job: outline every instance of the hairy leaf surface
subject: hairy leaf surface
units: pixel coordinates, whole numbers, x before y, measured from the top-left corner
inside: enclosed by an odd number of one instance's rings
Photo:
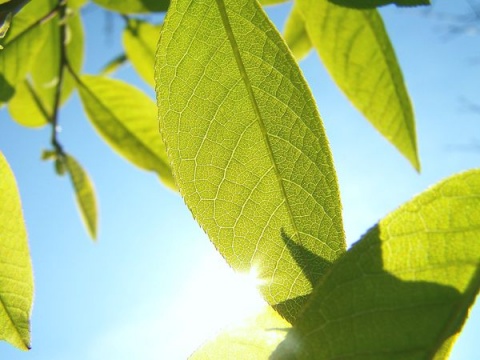
[[[131,62],[134,68],[144,81],[153,87],[155,83],[154,78],[154,73],[155,53],[161,27],[161,25],[153,25],[144,21],[134,19],[130,19],[123,33],[123,43],[127,57]]]
[[[30,315],[33,299],[33,277],[26,230],[23,217],[20,199],[14,176],[4,156],[0,152],[0,339],[4,340],[21,349],[26,350],[30,348]]]
[[[161,138],[156,120],[157,109],[154,102],[146,95],[132,86],[123,82],[99,76],[90,76],[86,75],[81,77],[81,82],[78,87],[81,99],[89,119],[100,134],[112,147],[132,163],[144,169],[156,172],[167,186],[175,189],[175,185],[167,159],[165,148]]]
[[[93,0],[93,2],[109,10],[110,10],[126,14],[133,13],[141,13],[158,12],[162,12],[167,10],[170,2],[169,0],[124,0],[120,1],[116,0]]]
[[[466,318],[468,310],[474,301],[480,287],[480,170],[473,170],[451,177],[426,191],[386,217],[373,228],[334,265],[315,290],[309,303],[288,339],[299,347],[297,357],[302,359],[445,359]],[[293,355],[286,353],[285,358]]]
[[[193,360],[241,359],[256,360],[263,360],[268,359],[269,355],[274,351],[276,347],[285,337],[291,325],[277,314],[271,307],[267,307],[265,310],[256,316],[247,320],[239,326],[226,330],[213,340],[206,343],[188,359]]]
[[[290,13],[285,26],[284,35],[285,40],[292,52],[299,61],[308,54],[312,48],[312,43],[307,32],[304,19],[302,13],[298,9],[298,7],[294,5]]]
[[[88,175],[79,163],[70,155],[65,156],[65,167],[69,174],[75,191],[76,200],[81,214],[90,235],[95,240],[97,236],[97,226],[98,222],[97,205],[93,184]]]
[[[352,103],[359,109],[378,131],[396,147],[418,171],[420,167],[418,158],[414,117],[412,107],[398,62],[381,18],[377,10],[356,10],[335,5],[326,0],[297,0],[296,7],[303,15],[309,37],[330,74]]]
[[[316,281],[343,251],[345,247],[337,182],[327,139],[311,93],[287,47],[256,1],[244,0],[177,0],[172,3],[162,30],[157,57],[157,71],[156,75],[160,125],[178,186],[194,216],[229,263],[237,270],[246,271],[255,266],[264,282],[262,292],[267,301],[292,322]],[[294,257],[299,251],[301,261],[297,262]]]

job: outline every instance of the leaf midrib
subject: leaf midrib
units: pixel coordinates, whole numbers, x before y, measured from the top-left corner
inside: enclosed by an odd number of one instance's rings
[[[137,137],[125,126],[119,121],[117,116],[106,106],[104,104],[96,95],[92,90],[79,79],[78,78],[79,85],[83,87],[84,91],[85,89],[89,95],[93,97],[102,108],[110,115],[114,118],[116,123],[124,130],[131,135],[140,146],[142,148],[146,150],[149,154],[151,156],[162,164],[164,168],[167,172],[169,168],[167,164],[152,151],[142,140]],[[153,171],[157,171],[156,169],[152,169]]]
[[[260,109],[254,93],[253,88],[241,56],[230,22],[224,2],[224,0],[216,0],[216,1],[225,30],[232,49],[233,54],[246,89],[253,109],[258,119],[258,123],[263,136],[264,142],[268,150],[268,154],[273,166],[274,171],[284,200],[284,203],[287,208],[287,213],[294,230],[294,234],[298,237],[300,232],[294,219],[292,211],[280,173],[276,162],[273,156],[273,151]]]

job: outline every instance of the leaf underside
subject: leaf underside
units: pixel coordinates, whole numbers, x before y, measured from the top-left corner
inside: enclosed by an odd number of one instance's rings
[[[284,359],[294,356],[299,359],[446,359],[455,340],[480,289],[480,170],[472,170],[449,178],[410,201],[378,223],[333,266],[315,290],[307,307],[284,343],[277,349],[274,359]]]
[[[315,282],[344,250],[345,246],[337,183],[328,143],[312,96],[298,66],[280,36],[257,3],[249,0],[194,0],[179,0],[172,2],[163,27],[157,54],[156,76],[160,126],[178,186],[190,210],[220,252],[234,269],[244,272],[254,266],[264,283],[261,290],[266,300],[286,318],[293,321]]]

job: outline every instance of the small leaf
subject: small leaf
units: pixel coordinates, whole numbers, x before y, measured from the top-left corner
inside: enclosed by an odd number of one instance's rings
[[[61,176],[65,175],[65,174],[67,170],[64,162],[63,159],[59,158],[55,158],[54,164],[55,168],[55,171],[57,175]]]
[[[24,80],[18,84],[15,90],[15,94],[8,104],[8,108],[11,118],[21,125],[28,127],[40,127],[45,125],[49,122],[47,111],[32,86],[28,80]]]
[[[329,1],[338,5],[353,8],[362,9],[373,8],[390,4],[394,4],[400,7],[407,7],[425,5],[430,5],[430,0],[329,0]]]
[[[86,75],[81,77],[79,88],[80,96],[88,117],[97,130],[111,146],[129,161],[143,169],[157,172],[163,182],[171,188],[175,190],[175,185],[167,159],[165,148],[161,138],[156,120],[157,109],[155,103],[143,93],[129,84],[99,76],[90,76]]]
[[[128,24],[123,33],[123,43],[127,57],[131,62],[134,68],[144,81],[153,87],[155,85],[154,78],[154,71],[155,53],[160,33],[161,25],[153,25],[144,21],[133,19],[129,19]]]
[[[29,252],[27,234],[24,222],[19,194],[14,176],[4,156],[0,152],[0,338],[23,350],[30,349],[30,316],[33,299],[33,277],[31,261]]]
[[[416,139],[416,134],[413,110],[398,62],[381,18],[377,10],[358,10],[341,7],[331,3],[327,0],[298,0],[295,7],[302,13],[309,37],[330,74],[352,103],[359,109],[378,131],[398,149],[410,162],[415,169],[420,169]]]
[[[315,284],[334,260],[343,253],[345,246],[337,182],[327,139],[312,96],[296,62],[280,36],[256,1],[246,0],[178,0],[172,2],[163,27],[157,55],[156,76],[160,126],[179,189],[194,216],[232,267],[238,271],[249,271],[252,266],[258,268],[259,275],[265,282],[261,290],[266,300],[292,322]],[[299,263],[294,256],[300,251],[303,259],[316,259]],[[305,247],[304,252],[298,248],[300,244]]]
[[[291,346],[296,343],[298,359],[446,359],[451,347],[463,324],[480,288],[480,170],[473,170],[448,178],[407,203],[378,223],[333,266],[314,291],[307,306],[287,339]],[[273,358],[292,358],[293,354],[283,351],[281,345]]]
[[[93,2],[109,10],[114,11],[125,14],[138,13],[163,12],[167,10],[170,2],[169,0],[124,0],[120,1],[116,0],[93,0]]]
[[[224,331],[216,338],[204,345],[188,359],[193,360],[237,359],[259,360],[266,360],[279,343],[283,340],[291,326],[288,322],[283,319],[270,307],[266,307],[261,313],[256,316],[246,320],[241,326]]]
[[[309,53],[312,48],[312,43],[307,32],[302,14],[295,5],[291,11],[287,20],[285,27],[284,34],[284,38],[289,47],[297,60],[301,60]]]
[[[52,160],[54,160],[55,159],[57,155],[56,151],[50,150],[43,150],[41,155],[41,159],[45,161]]]
[[[65,167],[69,174],[74,188],[77,202],[82,217],[90,235],[95,240],[97,236],[97,225],[98,221],[97,210],[97,206],[94,188],[92,183],[88,175],[77,161],[71,156],[67,154],[64,160]]]

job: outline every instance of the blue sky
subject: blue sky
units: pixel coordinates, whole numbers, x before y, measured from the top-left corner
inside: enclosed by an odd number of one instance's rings
[[[17,360],[184,359],[202,342],[204,336],[215,332],[222,324],[217,315],[221,313],[225,319],[234,311],[228,307],[244,289],[232,286],[234,276],[197,225],[179,196],[161,185],[156,176],[137,169],[116,155],[97,135],[87,122],[76,94],[60,112],[61,140],[67,150],[82,163],[95,183],[100,205],[100,227],[98,244],[89,240],[78,215],[69,180],[55,176],[52,164],[39,161],[41,150],[49,146],[50,129],[32,130],[22,128],[10,120],[5,109],[0,110],[0,146],[16,175],[23,202],[35,274],[35,301],[32,320],[32,351],[24,353],[0,342],[0,358]],[[478,45],[479,36],[448,36],[447,22],[425,14],[421,9],[400,9],[391,6],[381,9],[403,70],[416,113],[422,171],[419,175],[357,112],[334,85],[315,54],[310,54],[301,64],[318,104],[331,144],[339,179],[348,241],[353,243],[371,226],[390,211],[436,182],[456,172],[479,166],[480,160],[480,114],[468,110],[463,99],[478,102],[480,66],[471,63],[480,57]],[[83,11],[87,43],[85,73],[96,73],[103,64],[122,51],[119,40],[124,20],[88,5]],[[480,307],[477,303],[465,330],[454,348],[452,359],[479,359]],[[435,2],[435,13],[462,13],[468,10],[465,2]],[[269,14],[281,29],[290,4],[269,8]],[[131,68],[125,67],[116,74],[153,94],[136,76]]]

